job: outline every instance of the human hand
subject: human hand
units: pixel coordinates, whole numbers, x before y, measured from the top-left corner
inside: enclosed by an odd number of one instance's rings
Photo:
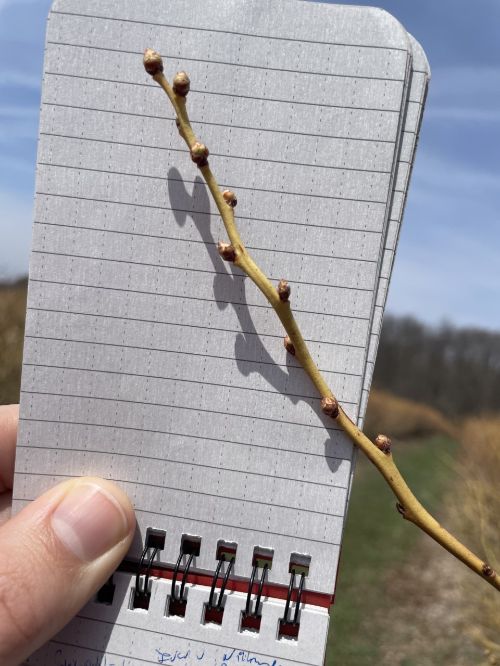
[[[6,520],[13,478],[18,416],[18,406],[0,406],[0,665],[15,666],[32,653],[62,628],[98,590],[111,575],[125,555],[130,545],[135,527],[135,518],[132,506],[124,493],[111,482],[89,477],[64,482],[50,490],[26,507],[12,519]]]

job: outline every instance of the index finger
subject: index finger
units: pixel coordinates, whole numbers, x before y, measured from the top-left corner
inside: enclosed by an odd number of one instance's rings
[[[0,407],[0,493],[7,491],[12,489],[14,469],[15,449],[17,434],[19,407],[18,405],[6,405]]]

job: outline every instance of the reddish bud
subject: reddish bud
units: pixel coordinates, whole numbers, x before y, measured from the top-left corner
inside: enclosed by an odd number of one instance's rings
[[[292,354],[290,355],[295,355],[295,348],[289,336],[284,337],[284,346],[288,353]]]
[[[143,62],[146,72],[153,76],[159,73],[163,72],[163,62],[160,54],[156,51],[152,49],[147,48],[144,53]]]
[[[236,251],[233,245],[220,241],[219,240],[217,247],[220,256],[225,260],[233,263],[236,259]]]
[[[190,149],[190,153],[192,161],[199,167],[207,166],[208,162],[209,149],[203,144],[197,141]]]
[[[485,563],[482,566],[482,573],[485,577],[489,578],[493,578],[495,575],[495,571],[489,564]]]
[[[321,409],[324,414],[331,417],[335,419],[339,414],[339,408],[338,401],[333,397],[324,397],[321,401]]]
[[[291,290],[289,283],[285,280],[283,279],[279,281],[277,289],[278,294],[281,301],[288,301],[290,296]]]
[[[375,438],[374,443],[380,451],[388,455],[391,451],[391,447],[392,443],[390,438],[382,434],[380,434]]]
[[[224,190],[226,191],[223,191],[222,195],[226,203],[230,206],[234,208],[237,204],[237,200],[236,196],[233,191],[228,190]]]
[[[173,80],[173,90],[176,95],[183,97],[187,95],[190,89],[190,81],[189,77],[186,72],[181,71],[176,74]]]

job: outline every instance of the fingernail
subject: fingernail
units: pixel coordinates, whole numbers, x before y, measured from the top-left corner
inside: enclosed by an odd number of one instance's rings
[[[75,487],[65,496],[52,515],[51,522],[53,530],[64,546],[79,559],[85,561],[92,561],[105,553],[127,536],[129,527],[125,512],[116,498],[110,493],[96,484],[86,483]]]

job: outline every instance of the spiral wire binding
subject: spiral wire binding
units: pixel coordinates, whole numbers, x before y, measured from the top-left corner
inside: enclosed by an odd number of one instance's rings
[[[141,556],[138,566],[136,576],[136,587],[135,585],[136,595],[149,595],[149,582],[151,575],[151,570],[153,562],[159,550],[157,547],[153,548],[146,567],[143,586],[141,588],[141,573],[149,548],[150,547],[146,544]]]
[[[234,559],[230,559],[219,593],[217,604],[214,605],[215,590],[222,566],[226,559],[225,555],[223,553],[222,556],[218,563],[216,570],[213,577],[209,598],[207,604],[207,608],[210,609],[216,608],[217,611],[221,611],[223,607],[222,605],[224,594],[234,563]]]
[[[266,563],[263,568],[263,570],[260,581],[257,595],[255,603],[255,611],[252,615],[251,610],[251,598],[252,590],[258,565],[256,563],[253,567],[248,589],[246,602],[245,613],[248,617],[250,615],[259,616],[259,608],[263,590],[265,580],[268,569],[268,564]]]
[[[296,570],[292,568],[283,618],[280,619],[279,624],[279,636],[280,638],[284,636],[291,638],[297,638],[299,627],[299,617],[300,607],[305,583],[306,573],[301,573],[300,579],[293,617],[293,621],[289,619],[291,600],[295,584]]]
[[[146,539],[144,548],[136,566],[134,594],[131,608],[141,608],[148,611],[151,594],[149,587],[154,560],[163,548],[165,533],[158,530],[151,530]],[[168,604],[168,615],[184,616],[187,602],[184,597],[186,585],[193,560],[199,553],[201,539],[197,538],[198,544],[194,539],[183,541],[172,575],[171,592]],[[300,625],[299,619],[302,600],[308,568],[304,571],[303,566],[299,566],[299,572],[290,562],[290,577],[283,616],[279,621],[278,638],[288,638],[297,639]],[[241,613],[241,630],[259,631],[262,615],[260,608],[264,587],[270,566],[270,562],[262,563],[262,559],[256,559],[253,564],[247,590],[245,608]],[[224,598],[230,577],[234,567],[235,558],[223,552],[217,556],[218,563],[213,575],[208,600],[205,606],[205,621],[221,624],[224,611]],[[100,603],[112,603],[111,587],[114,593],[114,585],[111,578],[100,592]],[[292,598],[298,573],[300,577],[292,618],[290,618],[292,608]],[[258,568],[262,568],[254,603],[251,602]],[[182,559],[188,554],[186,565],[181,571]],[[218,595],[216,591],[218,581],[223,579]],[[177,582],[181,574],[180,588],[177,593]],[[223,568],[226,562],[227,567],[222,577]]]
[[[172,579],[172,586],[171,597],[174,601],[179,602],[184,602],[184,592],[188,574],[193,560],[196,554],[192,553],[190,554],[185,568],[182,575],[181,584],[179,594],[177,597],[176,588],[177,579],[180,569],[180,565],[184,554],[181,549],[174,571]]]

